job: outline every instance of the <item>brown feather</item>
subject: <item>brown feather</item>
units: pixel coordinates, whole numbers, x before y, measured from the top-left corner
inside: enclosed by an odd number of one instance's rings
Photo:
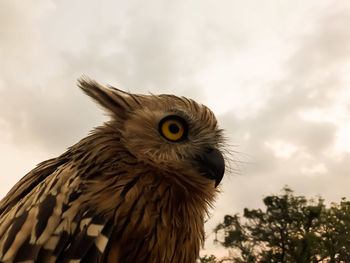
[[[222,144],[221,134],[214,115],[208,108],[189,99],[170,95],[137,95],[121,91],[112,87],[106,88],[89,79],[82,79],[79,84],[83,91],[110,113],[111,120],[71,147],[63,155],[40,164],[17,183],[0,203],[0,262],[9,262],[31,261],[40,262],[130,262],[195,262],[199,254],[200,247],[204,240],[204,218],[218,191],[214,186],[215,182],[204,177],[195,159],[200,156],[209,148],[219,148]],[[179,144],[165,140],[159,133],[158,127],[160,120],[169,115],[175,115],[185,119],[189,129],[187,138]]]

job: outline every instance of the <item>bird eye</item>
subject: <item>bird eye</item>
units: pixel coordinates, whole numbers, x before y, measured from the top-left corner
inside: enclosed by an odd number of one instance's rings
[[[180,141],[186,138],[187,134],[187,125],[186,121],[182,118],[173,114],[162,119],[159,124],[159,131],[162,136],[166,139],[175,142]]]

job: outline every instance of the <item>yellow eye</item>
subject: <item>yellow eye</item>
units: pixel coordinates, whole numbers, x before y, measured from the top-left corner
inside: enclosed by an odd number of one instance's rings
[[[162,119],[159,124],[159,131],[162,136],[166,139],[170,141],[176,142],[184,139],[187,135],[187,126],[185,120],[184,120],[180,117],[175,115],[171,115]]]

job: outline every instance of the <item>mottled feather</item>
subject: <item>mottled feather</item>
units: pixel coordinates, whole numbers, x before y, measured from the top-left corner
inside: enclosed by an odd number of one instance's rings
[[[71,147],[63,155],[41,163],[18,182],[0,202],[0,262],[108,262],[195,262],[204,239],[204,217],[217,192],[215,185],[222,179],[224,162],[218,150],[223,145],[221,133],[213,114],[208,108],[189,99],[170,95],[137,95],[121,91],[112,87],[106,88],[91,80],[81,79],[79,83],[81,89],[107,111],[111,120]],[[169,116],[175,116],[185,122],[186,138],[178,142],[167,140],[159,128],[162,119]],[[217,160],[206,160],[208,150],[217,155]],[[177,132],[180,127],[173,127],[172,132]],[[212,181],[215,176],[217,182]]]

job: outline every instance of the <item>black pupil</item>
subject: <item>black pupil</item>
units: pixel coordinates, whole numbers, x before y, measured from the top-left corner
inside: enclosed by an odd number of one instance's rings
[[[173,123],[169,125],[169,131],[174,134],[177,134],[178,133],[180,129],[178,125]]]

